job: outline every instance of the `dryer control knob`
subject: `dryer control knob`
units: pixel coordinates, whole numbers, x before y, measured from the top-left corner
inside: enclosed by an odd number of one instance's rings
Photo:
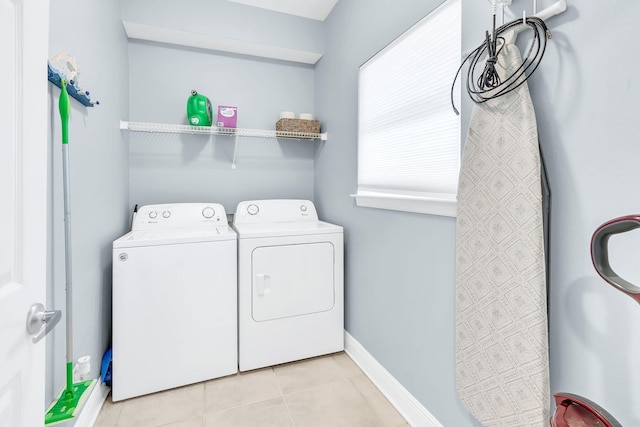
[[[258,205],[252,204],[247,207],[247,211],[250,215],[254,215],[258,214],[259,210],[259,207],[257,206]]]
[[[300,209],[302,212],[306,212],[307,211],[307,207],[306,205],[302,205],[301,204]]]
[[[156,211],[152,211],[150,212],[149,212],[148,216],[150,217],[148,218],[155,219],[158,215]]]
[[[215,214],[215,210],[211,207],[206,207],[202,210],[202,214],[205,218],[209,219],[212,218]]]
[[[171,212],[169,211],[164,211],[162,215],[164,219],[165,218],[169,218],[171,216]]]

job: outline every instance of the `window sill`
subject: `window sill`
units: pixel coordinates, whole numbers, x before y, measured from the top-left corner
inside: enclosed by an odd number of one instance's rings
[[[417,196],[371,192],[360,192],[357,194],[350,195],[356,199],[356,205],[360,207],[365,207],[401,211],[427,214],[451,217],[456,217],[457,211],[457,204],[455,195]]]

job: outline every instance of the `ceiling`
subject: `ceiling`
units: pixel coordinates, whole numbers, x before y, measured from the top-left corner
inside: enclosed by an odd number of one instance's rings
[[[334,7],[338,0],[228,0],[230,1],[256,7],[317,20],[324,21]]]

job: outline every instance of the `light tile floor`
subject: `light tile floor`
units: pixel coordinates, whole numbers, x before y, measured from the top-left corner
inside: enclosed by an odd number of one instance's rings
[[[103,406],[94,427],[264,427],[268,426],[279,427],[398,427],[409,425],[350,358],[344,352],[244,373],[114,403],[109,395]]]

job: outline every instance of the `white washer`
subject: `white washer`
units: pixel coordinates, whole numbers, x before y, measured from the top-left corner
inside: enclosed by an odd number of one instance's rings
[[[237,235],[229,226],[224,208],[219,204],[186,203],[143,206],[138,210],[130,232],[113,242],[113,315],[112,398],[116,401],[237,373]]]
[[[245,371],[344,350],[343,289],[343,229],[339,226],[319,221],[313,202],[305,200],[264,200],[240,202],[236,210],[233,223],[238,235],[239,370]]]

